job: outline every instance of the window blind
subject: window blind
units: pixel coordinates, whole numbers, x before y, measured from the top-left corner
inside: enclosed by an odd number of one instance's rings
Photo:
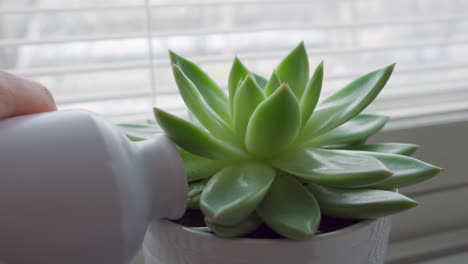
[[[226,85],[232,59],[236,54],[254,72],[268,76],[283,56],[300,41],[304,40],[309,53],[312,67],[325,60],[324,96],[332,93],[353,79],[373,69],[397,62],[395,73],[377,101],[369,110],[389,115],[393,117],[451,111],[464,111],[468,109],[468,2],[460,0],[320,0],[316,1],[298,0],[258,0],[198,1],[142,0],[136,1],[112,0],[101,1],[83,0],[5,0],[0,2],[0,68],[37,80],[50,88],[55,96],[60,109],[82,108],[97,112],[116,121],[138,121],[152,119],[151,109],[154,105],[179,114],[185,114],[185,109],[172,77],[167,50],[170,49],[198,63],[222,86]]]

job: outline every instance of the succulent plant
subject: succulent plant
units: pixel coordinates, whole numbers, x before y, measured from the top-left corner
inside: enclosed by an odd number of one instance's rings
[[[200,209],[205,217],[205,223],[216,234],[226,237],[242,236],[256,230],[262,222],[279,234],[291,239],[302,239],[315,234],[321,220],[321,215],[349,219],[372,219],[396,213],[416,206],[415,201],[395,191],[396,189],[423,181],[439,173],[441,169],[408,156],[419,147],[413,144],[393,143],[365,144],[366,139],[380,130],[389,118],[378,115],[361,113],[375,98],[383,88],[393,71],[394,64],[371,72],[356,79],[337,92],[320,102],[324,67],[323,62],[317,66],[310,79],[308,58],[304,44],[300,43],[281,62],[267,79],[249,71],[239,59],[235,57],[228,81],[228,95],[204,72],[196,64],[170,51],[174,76],[181,96],[196,120],[192,123],[159,109],[154,109],[156,119],[163,130],[179,147],[183,158],[190,188],[189,207]]]

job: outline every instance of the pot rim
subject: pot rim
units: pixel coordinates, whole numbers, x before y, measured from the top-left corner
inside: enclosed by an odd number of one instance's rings
[[[313,240],[316,241],[320,240],[331,239],[351,233],[374,224],[383,218],[379,218],[375,219],[367,220],[362,220],[359,222],[344,228],[338,230],[317,235],[307,238],[303,240],[279,239],[248,238],[225,238],[214,235],[213,234],[197,230],[190,227],[187,227],[169,220],[163,219],[159,221],[172,229],[176,229],[176,232],[181,233],[185,233],[192,236],[204,238],[208,239],[221,240],[228,240],[235,241],[241,243],[294,243]]]

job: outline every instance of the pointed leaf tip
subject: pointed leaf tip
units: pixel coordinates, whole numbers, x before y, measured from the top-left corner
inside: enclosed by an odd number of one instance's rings
[[[319,100],[322,88],[323,80],[323,60],[316,68],[312,76],[309,81],[308,81],[300,102],[301,109],[302,115],[302,126],[306,126],[305,125],[310,118]]]
[[[392,73],[394,64],[386,67],[375,70],[356,79],[343,88],[332,95],[319,104],[311,117],[305,126],[301,135],[301,140],[322,134],[344,123],[358,114],[368,106],[373,101],[383,88],[389,79]]]
[[[319,184],[328,186],[349,188],[362,187],[379,182],[383,180],[391,178],[392,172],[381,162],[375,158],[355,154],[352,152],[346,152],[313,148],[307,149],[300,149],[288,152],[280,158],[273,162],[275,166],[280,169],[305,180]],[[361,166],[356,166],[357,163]]]
[[[232,64],[229,75],[228,80],[229,103],[230,104],[229,108],[231,112],[231,114],[234,110],[234,99],[236,92],[239,87],[239,85],[240,81],[246,78],[249,73],[248,69],[246,68],[237,56],[236,56]]]
[[[261,88],[256,84],[253,74],[248,74],[245,80],[237,89],[233,102],[233,109],[234,127],[237,133],[238,139],[243,144],[245,140],[245,136],[247,127],[252,114],[260,103],[265,100],[265,96]]]
[[[207,104],[224,120],[228,123],[231,121],[230,116],[230,112],[228,106],[228,99],[226,95],[222,89],[197,65],[191,61],[171,51],[169,53],[171,62],[177,65],[185,76],[193,83],[203,97]]]
[[[301,53],[306,54],[307,54],[307,52],[305,44],[302,40],[293,50],[293,51],[295,50],[299,50]]]
[[[392,154],[397,154],[402,155],[409,156],[415,152],[420,146],[419,145],[403,143],[394,143],[389,142],[389,143],[366,144],[363,145],[339,146],[332,147],[332,149],[358,150],[365,151],[385,153]]]
[[[401,194],[391,191],[367,189],[347,189],[327,187],[310,183],[306,186],[315,196],[324,215],[332,216],[337,218],[354,219],[373,219],[397,213],[415,207],[417,202]]]
[[[440,173],[439,168],[411,157],[395,154],[382,153],[365,151],[340,151],[338,152],[356,155],[361,155],[375,158],[385,165],[389,170],[393,172],[392,176],[385,179],[383,181],[377,182],[369,186],[371,188],[386,189],[391,190],[415,184],[431,178]]]
[[[349,144],[353,142],[357,142],[365,140],[369,137],[381,130],[389,119],[388,117],[384,116],[369,114],[360,114],[340,126],[333,129],[317,137],[315,137],[310,140],[305,142],[304,145],[309,146],[319,147],[323,146],[332,145]]]
[[[176,57],[180,56],[173,51],[169,49],[168,52],[171,63],[171,64],[175,64]]]
[[[299,100],[301,98],[307,83],[309,75],[309,65],[307,52],[305,46],[303,42],[301,42],[282,60],[276,69],[277,74],[280,80],[287,81],[291,89]]]
[[[232,139],[233,135],[233,132],[227,123],[218,116],[206,102],[200,92],[195,85],[183,72],[177,64],[173,64],[173,74],[180,94],[186,105],[199,122],[215,136],[221,139],[228,140]]]
[[[293,92],[289,89],[287,85],[283,85],[282,88],[277,90],[269,97],[260,104],[258,106],[253,113],[248,123],[245,141],[245,145],[248,150],[256,155],[264,157],[270,157],[285,149],[296,137],[299,132],[301,121],[301,116],[299,104]]]

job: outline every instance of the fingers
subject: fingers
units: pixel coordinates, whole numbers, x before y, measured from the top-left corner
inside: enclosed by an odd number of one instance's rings
[[[20,115],[51,111],[55,111],[56,107],[54,99],[52,95],[48,89],[39,83],[16,76],[0,70],[0,119]]]

